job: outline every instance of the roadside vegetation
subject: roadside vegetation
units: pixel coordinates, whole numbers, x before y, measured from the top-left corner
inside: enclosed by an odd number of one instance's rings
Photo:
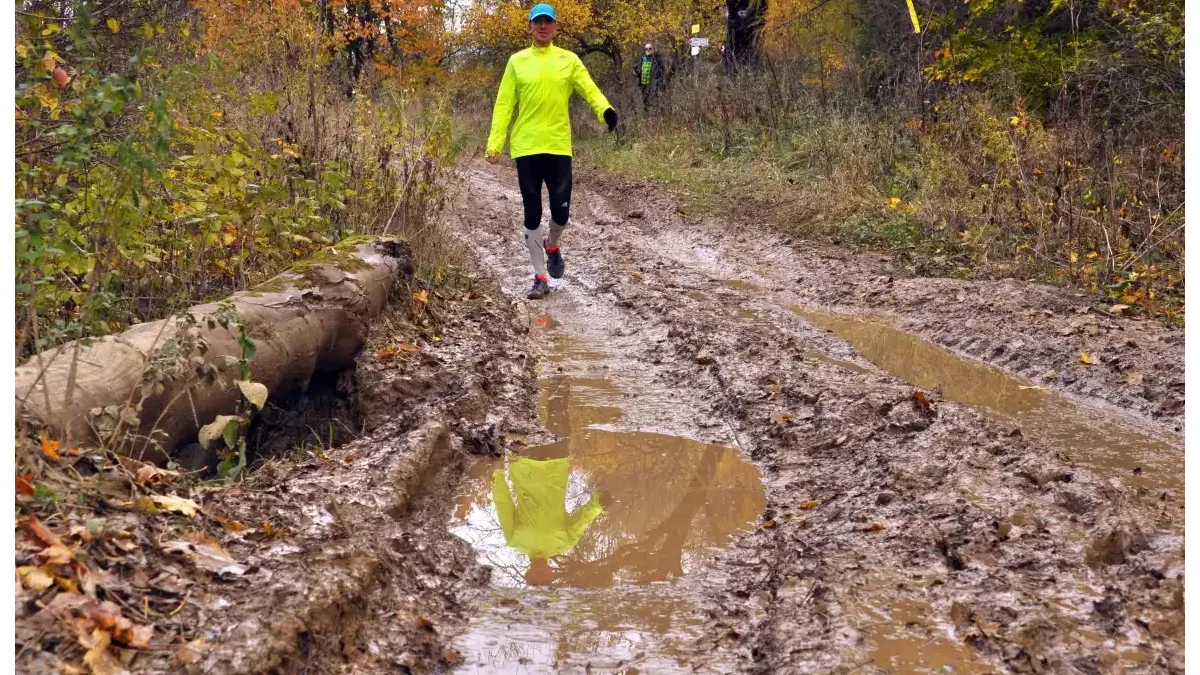
[[[419,63],[403,76],[385,62],[365,73],[357,59],[375,45],[352,35],[361,19],[322,3],[326,15],[318,22],[317,6],[298,2],[201,2],[191,3],[30,3],[17,15],[17,349],[21,358],[73,338],[103,335],[253,286],[306,256],[350,236],[374,233],[406,234],[421,231],[427,211],[437,200],[448,158],[449,120],[439,87],[412,87],[430,68]]]

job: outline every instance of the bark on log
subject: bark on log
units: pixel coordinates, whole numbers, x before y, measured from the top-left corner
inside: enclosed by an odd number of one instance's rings
[[[121,452],[149,461],[164,462],[175,447],[194,441],[199,427],[212,421],[218,414],[231,414],[242,395],[232,381],[240,379],[240,369],[228,361],[243,356],[235,330],[219,327],[209,328],[207,320],[219,312],[219,302],[194,306],[188,311],[200,321],[188,331],[178,317],[133,326],[122,333],[93,340],[91,345],[68,343],[41,355],[46,372],[41,373],[36,357],[16,369],[17,416],[48,428],[54,437],[95,442],[104,440],[98,422],[111,421],[111,416],[95,412],[115,405],[135,412],[137,420],[125,427],[140,436],[140,441],[121,445]],[[251,379],[266,385],[272,398],[307,385],[315,373],[337,371],[350,365],[366,340],[370,320],[381,312],[399,275],[412,274],[411,251],[405,243],[390,238],[332,248],[253,289],[229,297],[257,350],[251,363]],[[179,346],[191,336],[203,337],[208,347],[201,360],[219,368],[221,384],[208,385],[198,379],[196,358],[178,358]],[[163,387],[153,392],[156,377]],[[69,387],[73,362],[74,385]],[[158,443],[149,442],[152,430]]]

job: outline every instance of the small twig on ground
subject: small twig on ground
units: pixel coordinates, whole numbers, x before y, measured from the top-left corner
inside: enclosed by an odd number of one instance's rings
[[[170,617],[174,616],[182,610],[185,605],[189,602],[192,591],[190,587],[187,591],[185,596],[178,606],[173,610],[164,616]]]
[[[334,517],[345,536],[352,537],[352,531],[348,526],[347,520],[342,512],[339,504],[334,496],[330,495],[327,509]]]
[[[731,434],[735,443],[739,449],[743,454],[748,454],[745,449],[740,442],[738,435],[732,426],[724,416],[721,416],[721,421],[725,423]]]

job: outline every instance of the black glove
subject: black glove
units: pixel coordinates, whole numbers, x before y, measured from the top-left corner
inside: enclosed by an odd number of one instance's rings
[[[618,116],[615,110],[611,108],[604,110],[603,117],[610,132],[614,131],[618,123]]]

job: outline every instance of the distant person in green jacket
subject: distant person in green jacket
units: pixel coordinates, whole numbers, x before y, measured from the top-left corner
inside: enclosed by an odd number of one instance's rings
[[[644,47],[643,56],[634,68],[634,72],[641,92],[645,109],[649,111],[652,101],[664,90],[666,82],[666,73],[661,59],[651,43],[646,43]]]
[[[600,120],[606,123],[610,132],[617,127],[618,115],[595,84],[578,56],[551,43],[558,30],[555,9],[545,3],[535,5],[529,12],[529,27],[535,44],[512,55],[507,63],[496,98],[486,152],[488,162],[496,163],[503,149],[515,105],[519,109],[509,143],[511,157],[515,159],[524,212],[524,238],[534,270],[534,281],[527,298],[540,299],[549,293],[547,270],[552,278],[561,278],[566,270],[559,239],[568,222],[572,180],[571,166],[572,146],[568,103],[572,92],[582,96]],[[549,193],[551,220],[548,236],[541,226],[541,196],[543,182]]]

